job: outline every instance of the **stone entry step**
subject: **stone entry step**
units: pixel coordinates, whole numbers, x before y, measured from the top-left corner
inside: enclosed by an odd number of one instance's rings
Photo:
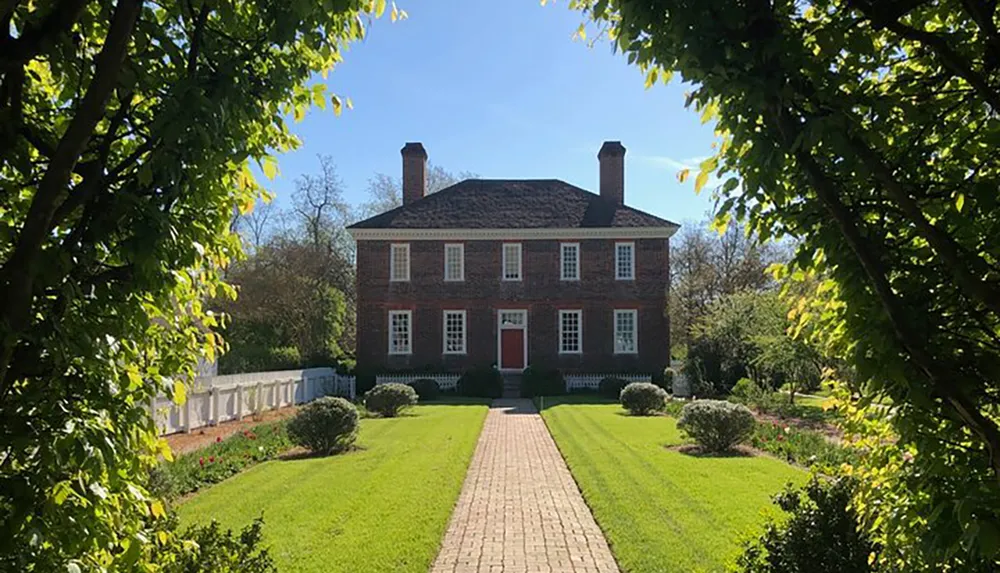
[[[503,376],[504,384],[502,397],[506,399],[513,399],[520,398],[520,389],[523,376],[519,374],[507,374]]]

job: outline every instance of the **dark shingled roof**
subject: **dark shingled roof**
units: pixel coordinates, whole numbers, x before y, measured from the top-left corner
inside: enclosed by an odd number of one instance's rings
[[[411,203],[361,221],[349,227],[359,229],[456,229],[550,228],[666,227],[678,225],[669,221],[624,205],[618,205],[595,194],[559,180],[506,180],[468,179]]]

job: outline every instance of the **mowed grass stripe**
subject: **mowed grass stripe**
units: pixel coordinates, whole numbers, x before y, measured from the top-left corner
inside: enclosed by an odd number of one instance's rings
[[[206,522],[214,518],[227,527],[239,528],[262,513],[265,520],[265,540],[281,572],[341,572],[426,571],[435,556],[461,486],[488,408],[484,405],[419,405],[412,415],[394,419],[362,419],[359,440],[360,451],[337,456],[265,463],[199,494],[179,507],[183,523]]]
[[[584,496],[607,537],[623,571],[654,572],[722,571],[738,555],[740,539],[759,530],[766,514],[775,512],[769,498],[788,482],[802,483],[806,473],[773,458],[694,458],[666,448],[684,442],[673,418],[622,416],[618,404],[585,404],[572,397],[547,403],[543,415]]]

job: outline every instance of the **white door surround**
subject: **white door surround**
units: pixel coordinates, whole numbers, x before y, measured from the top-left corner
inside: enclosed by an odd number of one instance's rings
[[[496,334],[497,348],[497,365],[499,370],[505,372],[521,372],[521,369],[513,368],[502,368],[502,346],[501,339],[503,330],[514,329],[519,329],[523,331],[523,336],[522,362],[523,368],[527,368],[528,324],[528,316],[527,309],[497,309],[497,330]]]

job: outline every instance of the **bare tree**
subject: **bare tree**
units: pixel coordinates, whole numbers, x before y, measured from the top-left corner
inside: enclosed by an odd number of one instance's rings
[[[302,175],[296,181],[296,189],[293,196],[292,213],[302,227],[302,231],[314,247],[329,246],[342,241],[344,237],[343,228],[352,218],[350,205],[343,199],[343,182],[337,174],[336,167],[331,157],[320,155],[319,159],[321,171],[316,175]]]
[[[285,213],[272,201],[258,200],[251,212],[243,214],[236,213],[233,223],[233,229],[241,235],[245,247],[249,254],[253,255],[273,237],[280,234],[284,231],[284,225]]]
[[[360,210],[362,217],[369,217],[396,208],[402,204],[402,180],[398,177],[394,177],[381,173],[377,173],[369,180],[368,189],[369,200],[361,205]],[[454,174],[437,165],[428,164],[426,175],[426,190],[428,194],[434,193],[466,179],[477,178],[478,174],[465,171]]]

